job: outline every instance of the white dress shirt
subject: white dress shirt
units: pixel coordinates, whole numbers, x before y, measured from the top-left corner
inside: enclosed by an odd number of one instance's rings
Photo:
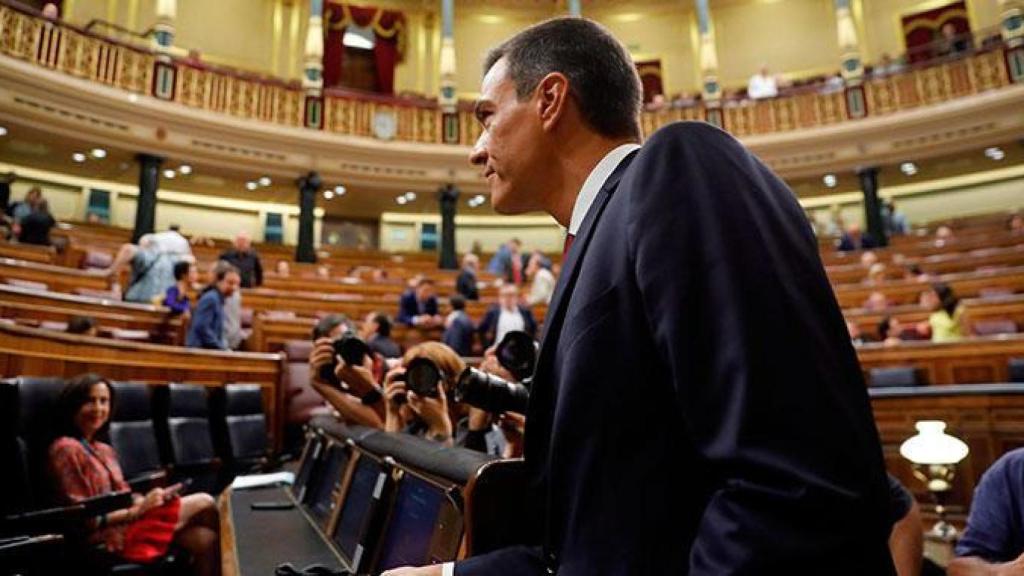
[[[568,231],[573,236],[577,235],[584,219],[590,207],[601,189],[612,173],[630,153],[640,148],[639,144],[629,143],[618,146],[601,159],[588,176],[577,196],[571,216]]]
[[[604,184],[614,171],[629,154],[641,147],[637,143],[627,143],[619,146],[607,153],[598,163],[587,177],[576,199],[570,221],[568,233],[575,236],[578,232],[587,213]],[[442,576],[454,576],[454,562],[448,562],[442,565]],[[499,318],[498,328],[495,341],[500,343],[501,335],[501,319]],[[501,316],[505,316],[504,310]]]
[[[525,330],[525,321],[521,312],[516,308],[512,310],[508,310],[501,308],[496,328],[495,337],[495,343],[500,343],[508,332],[515,331],[521,331]]]
[[[757,73],[750,78],[747,93],[748,97],[754,99],[771,98],[778,96],[778,91],[776,79],[772,76],[768,76]]]

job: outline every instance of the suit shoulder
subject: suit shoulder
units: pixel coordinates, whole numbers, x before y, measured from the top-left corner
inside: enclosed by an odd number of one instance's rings
[[[681,148],[687,148],[699,151],[705,151],[710,148],[733,148],[739,150],[745,150],[737,140],[726,132],[706,122],[692,121],[681,121],[666,125],[650,135],[645,142],[640,155],[655,154],[664,149],[677,150]]]

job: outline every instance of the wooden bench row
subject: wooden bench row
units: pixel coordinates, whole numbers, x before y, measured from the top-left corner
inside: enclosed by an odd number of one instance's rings
[[[1001,320],[1009,320],[1015,323],[1019,330],[1024,329],[1024,293],[993,298],[971,298],[962,300],[970,333],[979,323]],[[864,335],[875,338],[880,323],[887,315],[897,319],[907,327],[927,320],[932,312],[916,304],[892,307],[884,311],[861,309],[844,310],[844,315],[847,320],[856,324]]]

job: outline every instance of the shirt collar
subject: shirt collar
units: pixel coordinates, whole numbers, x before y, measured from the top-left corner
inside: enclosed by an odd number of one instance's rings
[[[576,199],[568,229],[568,233],[575,236],[578,232],[590,207],[607,180],[612,173],[629,154],[641,147],[635,143],[627,143],[619,146],[607,153],[598,163],[587,177]]]

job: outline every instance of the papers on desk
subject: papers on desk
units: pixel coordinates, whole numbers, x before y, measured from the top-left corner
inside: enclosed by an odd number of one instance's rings
[[[231,485],[232,490],[238,490],[279,485],[289,485],[293,484],[295,476],[293,472],[283,471],[273,473],[261,474],[243,475],[235,477]]]

